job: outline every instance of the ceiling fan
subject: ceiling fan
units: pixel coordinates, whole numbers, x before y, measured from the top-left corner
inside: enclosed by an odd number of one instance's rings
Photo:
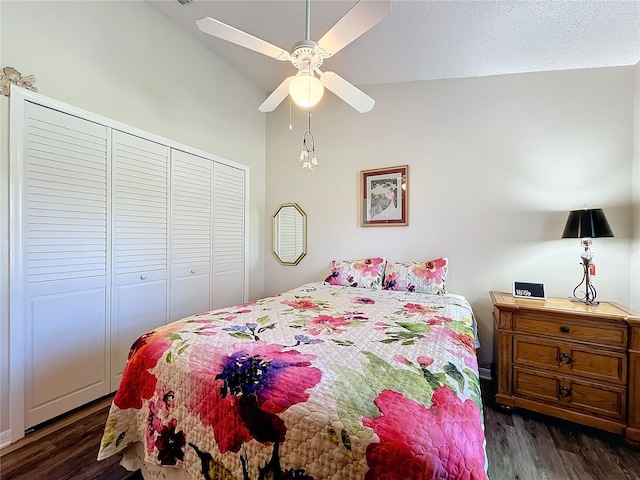
[[[333,55],[377,24],[390,14],[391,8],[390,0],[360,0],[317,42],[310,40],[310,0],[306,0],[306,38],[293,46],[290,52],[210,17],[205,17],[196,21],[198,28],[206,33],[282,61],[290,61],[298,70],[297,74],[286,78],[258,108],[263,112],[271,112],[290,94],[292,99],[301,106],[308,108],[313,107],[320,100],[325,87],[361,113],[367,112],[373,108],[375,101],[370,97],[334,72],[328,71],[324,72],[319,69],[325,59]]]

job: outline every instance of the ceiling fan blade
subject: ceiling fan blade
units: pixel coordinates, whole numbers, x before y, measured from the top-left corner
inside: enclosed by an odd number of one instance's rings
[[[196,21],[198,28],[203,32],[239,45],[279,60],[289,60],[289,53],[281,48],[267,42],[231,26],[210,17],[203,17]]]
[[[289,85],[296,76],[290,76],[285,79],[271,94],[260,106],[259,109],[260,111],[265,113],[273,111],[289,94]]]
[[[324,86],[361,113],[369,112],[373,108],[375,101],[370,97],[353,85],[335,73],[328,71],[321,74],[321,80]]]
[[[328,57],[333,55],[387,17],[391,11],[391,5],[390,0],[360,0],[318,41],[318,46],[323,50],[323,56]]]

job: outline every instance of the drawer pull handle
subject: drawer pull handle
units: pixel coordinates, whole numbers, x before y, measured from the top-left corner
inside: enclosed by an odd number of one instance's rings
[[[148,277],[147,276],[143,274],[143,275],[140,276],[141,281],[142,280],[144,280]]]
[[[564,386],[560,386],[562,387],[559,387],[559,395],[562,397],[567,397],[571,395],[571,391],[569,387]]]
[[[568,333],[570,332],[570,328],[566,326],[561,326],[560,329],[561,332],[564,333]]]
[[[564,353],[559,356],[560,363],[567,365],[572,363],[572,360],[570,356]]]
[[[191,269],[191,273],[194,274],[196,273],[196,269]]]

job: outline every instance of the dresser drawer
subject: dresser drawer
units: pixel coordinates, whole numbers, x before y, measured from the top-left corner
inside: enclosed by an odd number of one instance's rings
[[[565,319],[560,316],[556,317],[550,314],[516,313],[513,317],[513,329],[518,332],[557,337],[564,340],[589,342],[604,345],[626,348],[628,341],[628,329],[626,325],[609,324],[599,321],[582,319],[578,322],[572,319]]]
[[[555,406],[619,420],[625,420],[626,404],[626,389],[622,387],[610,386],[576,379],[572,377],[568,377],[517,367],[513,367],[513,395],[524,397]]]
[[[582,377],[599,381],[613,382],[622,385],[626,384],[627,374],[627,353],[613,352],[585,347],[578,344],[571,344],[550,340],[542,340],[535,337],[526,337],[513,335],[513,360],[514,365],[528,366],[568,374],[578,375]]]

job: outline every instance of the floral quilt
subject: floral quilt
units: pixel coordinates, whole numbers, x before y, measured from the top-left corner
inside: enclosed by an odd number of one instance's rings
[[[135,444],[144,452],[144,462],[183,470],[190,479],[223,480],[418,479],[487,479],[487,461],[471,307],[463,297],[451,294],[433,295],[327,285],[315,282],[276,296],[237,306],[200,314],[166,325],[144,335],[133,344],[118,392],[114,396],[97,459],[105,459]]]

